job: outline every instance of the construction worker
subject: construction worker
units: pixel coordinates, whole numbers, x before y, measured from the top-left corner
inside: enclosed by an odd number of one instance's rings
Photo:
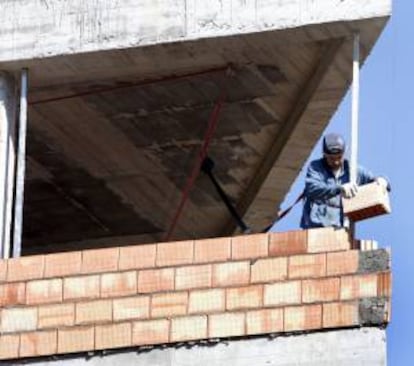
[[[349,228],[350,224],[348,219],[344,217],[341,196],[348,198],[354,197],[358,190],[358,186],[376,181],[385,187],[389,190],[390,188],[386,179],[382,177],[376,177],[369,171],[359,166],[357,176],[357,184],[350,182],[350,170],[348,160],[344,159],[344,155],[346,147],[345,141],[341,135],[335,133],[331,133],[324,136],[323,143],[323,158],[312,161],[308,168],[305,183],[303,210],[301,221],[301,227],[305,229],[319,227],[344,227]]]

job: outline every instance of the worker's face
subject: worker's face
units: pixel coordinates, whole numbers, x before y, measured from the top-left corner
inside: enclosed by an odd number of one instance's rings
[[[324,157],[329,167],[333,170],[337,170],[341,168],[343,163],[343,158],[344,154],[343,153],[331,154],[324,153]]]

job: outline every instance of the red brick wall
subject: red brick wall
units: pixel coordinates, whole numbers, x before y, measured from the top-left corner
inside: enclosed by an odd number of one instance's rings
[[[258,234],[246,236],[134,246],[25,257],[0,262],[0,359],[7,359],[187,341],[213,338],[355,326],[365,324],[360,315],[360,299],[385,299],[384,317],[378,322],[384,324],[389,320],[390,274],[388,265],[363,272],[359,269],[363,252],[353,250],[347,234],[344,230],[319,229],[315,230],[268,234]]]

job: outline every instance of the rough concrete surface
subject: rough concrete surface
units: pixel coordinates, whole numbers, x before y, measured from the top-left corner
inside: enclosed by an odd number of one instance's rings
[[[359,305],[359,318],[360,324],[368,326],[371,325],[376,325],[384,323],[384,322],[387,317],[387,313],[389,310],[387,304],[387,300],[383,298],[367,298],[365,299],[361,299]]]
[[[374,272],[385,271],[390,269],[390,256],[389,252],[385,249],[378,249],[380,250],[361,251],[359,255],[359,266],[358,271],[361,273]]]
[[[51,366],[55,365],[64,366],[107,366],[111,365],[158,366],[190,366],[194,365],[223,366],[233,365],[238,366],[286,366],[290,365],[301,366],[377,366],[386,365],[386,337],[385,330],[374,328],[354,329],[278,337],[273,339],[261,338],[229,341],[208,346],[204,345],[189,347],[157,349],[139,353],[132,351],[104,356],[100,355],[89,358],[70,358],[58,360],[37,362],[32,364],[39,366]],[[18,365],[23,363],[9,363],[9,365]]]
[[[184,0],[102,0],[86,1],[64,0],[1,0],[0,5],[0,62],[82,52],[141,46],[159,43],[231,35],[243,33],[299,27],[304,25],[389,16],[391,11],[391,0],[362,1],[356,0]]]

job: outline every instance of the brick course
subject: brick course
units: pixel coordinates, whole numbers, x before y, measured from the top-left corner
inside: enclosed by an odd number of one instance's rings
[[[78,251],[79,252],[60,253],[52,254],[45,256],[45,268],[44,277],[58,277],[70,275],[75,275],[79,274],[81,270],[82,258],[82,252]]]
[[[190,289],[211,287],[212,277],[212,265],[200,265],[196,266],[188,266],[177,269],[175,275],[175,288],[178,290]]]
[[[160,267],[166,266],[177,265],[189,264],[193,262],[194,252],[194,241],[182,241],[180,242],[174,242],[158,244],[157,247],[156,261],[156,265]]]
[[[41,306],[38,309],[38,328],[54,328],[66,326],[73,326],[75,323],[75,306],[72,302],[68,304],[61,304]]]
[[[132,345],[131,323],[120,323],[118,324],[103,325],[95,327],[95,349],[104,349],[126,347]]]
[[[44,271],[44,258],[43,254],[38,256],[34,256],[15,258],[9,259],[7,263],[7,281],[23,281],[32,279],[37,278],[42,278]]]
[[[132,344],[137,345],[144,345],[161,344],[169,342],[169,320],[165,319],[161,319],[159,320],[155,320],[136,322],[133,324],[132,337]]]
[[[250,276],[250,266],[249,262],[228,262],[230,263],[217,264],[213,266],[213,273],[212,284],[214,287],[218,287],[238,285],[248,284]]]
[[[213,312],[224,312],[225,308],[225,289],[212,289],[210,290],[191,291],[189,297],[189,304],[188,313],[203,313],[207,314]]]
[[[173,268],[166,268],[162,269],[148,270],[138,271],[138,293],[148,293],[164,291],[172,290],[174,289],[175,273]]]
[[[81,273],[97,273],[115,271],[118,269],[119,253],[119,248],[104,248],[106,249],[87,250],[83,251],[82,256]]]
[[[227,261],[231,256],[231,238],[216,238],[212,239],[208,239],[200,240],[195,241],[194,246],[194,259],[195,263],[216,262],[220,262]]]
[[[26,303],[30,305],[35,304],[54,303],[61,302],[63,297],[63,288],[61,279],[49,279],[47,280],[43,280],[31,281],[27,283],[26,292]]]
[[[73,277],[65,278],[63,282],[63,296],[65,300],[69,300],[92,299],[100,297],[100,275],[93,275],[91,276]]]
[[[384,250],[362,252],[351,249],[349,236],[344,230],[314,229],[312,230],[222,238],[81,251],[20,258],[0,262],[0,359],[46,355],[216,338],[288,332],[297,332],[364,325],[384,325],[390,318],[391,275],[389,265],[389,253]]]
[[[309,255],[293,256],[289,258],[288,277],[292,279],[299,278],[308,278],[321,277],[325,276],[326,272],[326,254],[316,254],[314,255]]]
[[[19,283],[6,283],[2,285],[0,283],[0,307],[4,307],[8,306],[15,305],[25,304],[26,300],[26,285],[23,281]]]
[[[48,355],[53,354],[57,352],[57,330],[51,331],[45,331],[24,333],[21,335],[20,342],[20,350],[19,357],[30,357]]]
[[[188,317],[184,317],[180,318],[172,319],[171,324],[171,334],[170,341],[175,342],[207,338],[207,316],[192,316]]]
[[[257,258],[258,257],[264,257],[268,256],[268,248],[269,236],[266,234],[255,234],[251,235],[238,236],[231,239],[231,257],[236,260]]]
[[[91,326],[84,327],[64,328],[58,330],[58,353],[69,353],[86,351],[93,350],[95,342],[94,338],[95,328]]]

